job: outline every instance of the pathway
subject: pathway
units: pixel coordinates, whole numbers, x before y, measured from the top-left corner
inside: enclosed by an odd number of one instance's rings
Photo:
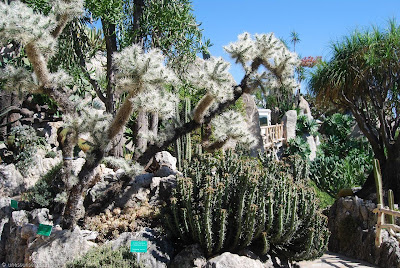
[[[328,252],[327,252],[320,258],[316,260],[312,261],[304,261],[297,263],[301,268],[317,268],[321,267],[328,268],[347,268],[358,267],[362,268],[367,267],[378,267],[373,265],[366,262],[353,259],[336,253]]]

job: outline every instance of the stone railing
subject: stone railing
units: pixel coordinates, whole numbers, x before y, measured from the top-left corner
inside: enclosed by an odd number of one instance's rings
[[[269,148],[274,146],[275,144],[284,140],[283,128],[283,124],[276,124],[278,125],[263,126],[259,127],[261,128],[261,135],[263,139],[264,147],[265,148]]]

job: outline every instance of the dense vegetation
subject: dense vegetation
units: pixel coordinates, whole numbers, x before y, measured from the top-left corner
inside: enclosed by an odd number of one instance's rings
[[[319,258],[326,248],[328,233],[326,226],[326,217],[321,214],[317,200],[313,191],[307,185],[308,178],[302,178],[303,170],[302,163],[297,161],[288,167],[280,166],[273,161],[264,162],[265,168],[256,160],[229,152],[223,156],[217,157],[207,154],[199,156],[186,166],[183,172],[185,177],[178,178],[178,183],[166,216],[169,229],[180,242],[188,245],[195,242],[200,244],[208,256],[229,250],[234,252],[252,245],[257,253],[261,255],[268,253],[277,254],[292,260],[310,259]]]

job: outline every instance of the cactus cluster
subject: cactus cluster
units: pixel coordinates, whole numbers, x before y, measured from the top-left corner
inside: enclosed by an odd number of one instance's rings
[[[278,168],[263,168],[257,160],[239,156],[229,151],[225,156],[217,158],[209,154],[205,154],[195,157],[190,164],[185,166],[182,177],[178,178],[177,187],[174,191],[171,203],[166,212],[166,224],[175,237],[183,244],[199,243],[208,256],[227,251],[236,252],[244,248],[250,247],[260,255],[271,254],[278,254],[292,260],[303,260],[317,258],[325,251],[329,233],[326,227],[326,218],[318,210],[314,193],[299,181],[294,182],[289,173],[285,172]]]
[[[188,161],[190,162],[192,155],[192,144],[191,137],[190,133],[188,133],[183,136],[178,138],[175,143],[175,150],[177,159],[178,169],[181,170],[183,161]],[[186,123],[190,121],[191,109],[191,102],[190,98],[186,97],[185,99],[184,110],[184,123]],[[179,107],[179,103],[177,103],[176,108],[176,120],[177,122],[181,122]]]

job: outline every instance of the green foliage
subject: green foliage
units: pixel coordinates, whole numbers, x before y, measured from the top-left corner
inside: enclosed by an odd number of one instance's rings
[[[306,186],[306,182],[299,178],[295,184],[289,168],[280,166],[275,161],[268,161],[264,169],[256,159],[241,157],[229,151],[227,154],[219,158],[206,154],[196,157],[184,170],[184,177],[178,178],[177,187],[174,192],[166,212],[166,221],[168,228],[179,241],[184,244],[200,243],[208,256],[227,251],[236,252],[241,249],[251,246],[261,255],[272,252],[286,257],[291,260],[313,259],[321,255],[326,248],[328,233],[326,226],[326,218],[320,214],[314,192]]]
[[[297,117],[296,130],[296,134],[297,136],[301,136],[305,134],[310,134],[314,136],[318,134],[317,133],[319,127],[317,121],[305,115],[301,115]]]
[[[308,158],[311,152],[309,145],[304,138],[300,136],[296,136],[296,137],[289,140],[288,142],[288,146],[285,151],[285,154],[288,155],[293,155],[297,154],[301,156],[303,159]]]
[[[124,2],[123,0],[86,0],[85,2],[85,6],[91,13],[94,19],[102,19],[110,23],[114,23],[115,24],[121,20],[123,16],[123,12],[122,14]]]
[[[119,267],[128,268],[132,267],[134,268],[145,267],[144,265],[140,265],[137,263],[135,254],[130,253],[129,247],[126,246],[113,250],[110,245],[102,245],[104,246],[97,247],[90,250],[87,253],[71,262],[66,264],[66,267],[71,268],[89,268],[106,267],[110,268]]]
[[[135,12],[138,7],[134,6],[134,1],[131,0],[124,3],[124,16],[121,28],[122,35],[121,46],[124,47],[143,39],[143,45],[145,49],[158,48],[164,53],[173,67],[178,69],[193,61],[199,52],[208,53],[208,47],[212,45],[209,40],[202,41],[202,31],[192,12],[192,3],[188,0],[180,0],[168,1],[152,0],[144,1],[143,12],[140,22],[140,27],[135,29],[134,20]]]
[[[46,153],[45,158],[55,158],[57,155],[58,154],[54,151],[50,151]]]
[[[39,179],[34,186],[25,193],[23,197],[24,199],[41,207],[46,207],[53,210],[57,204],[56,198],[58,201],[58,203],[62,203],[60,199],[61,195],[60,191],[64,188],[63,183],[61,179],[61,174],[62,162],[61,162],[55,166]]]
[[[351,132],[351,128],[354,124],[354,120],[348,115],[334,114],[331,116],[327,117],[322,125],[323,138],[321,146],[316,158],[311,164],[310,168],[311,174],[311,178],[320,189],[326,192],[332,197],[336,197],[337,193],[342,189],[362,185],[369,174],[372,170],[372,165],[373,155],[372,150],[367,142],[363,138],[356,139],[349,136]]]
[[[14,158],[14,162],[16,166],[23,175],[30,167],[36,163],[33,157],[36,153],[38,147],[44,147],[45,143],[44,138],[37,136],[35,129],[29,126],[17,126],[12,128],[7,139],[8,149],[12,151]]]

